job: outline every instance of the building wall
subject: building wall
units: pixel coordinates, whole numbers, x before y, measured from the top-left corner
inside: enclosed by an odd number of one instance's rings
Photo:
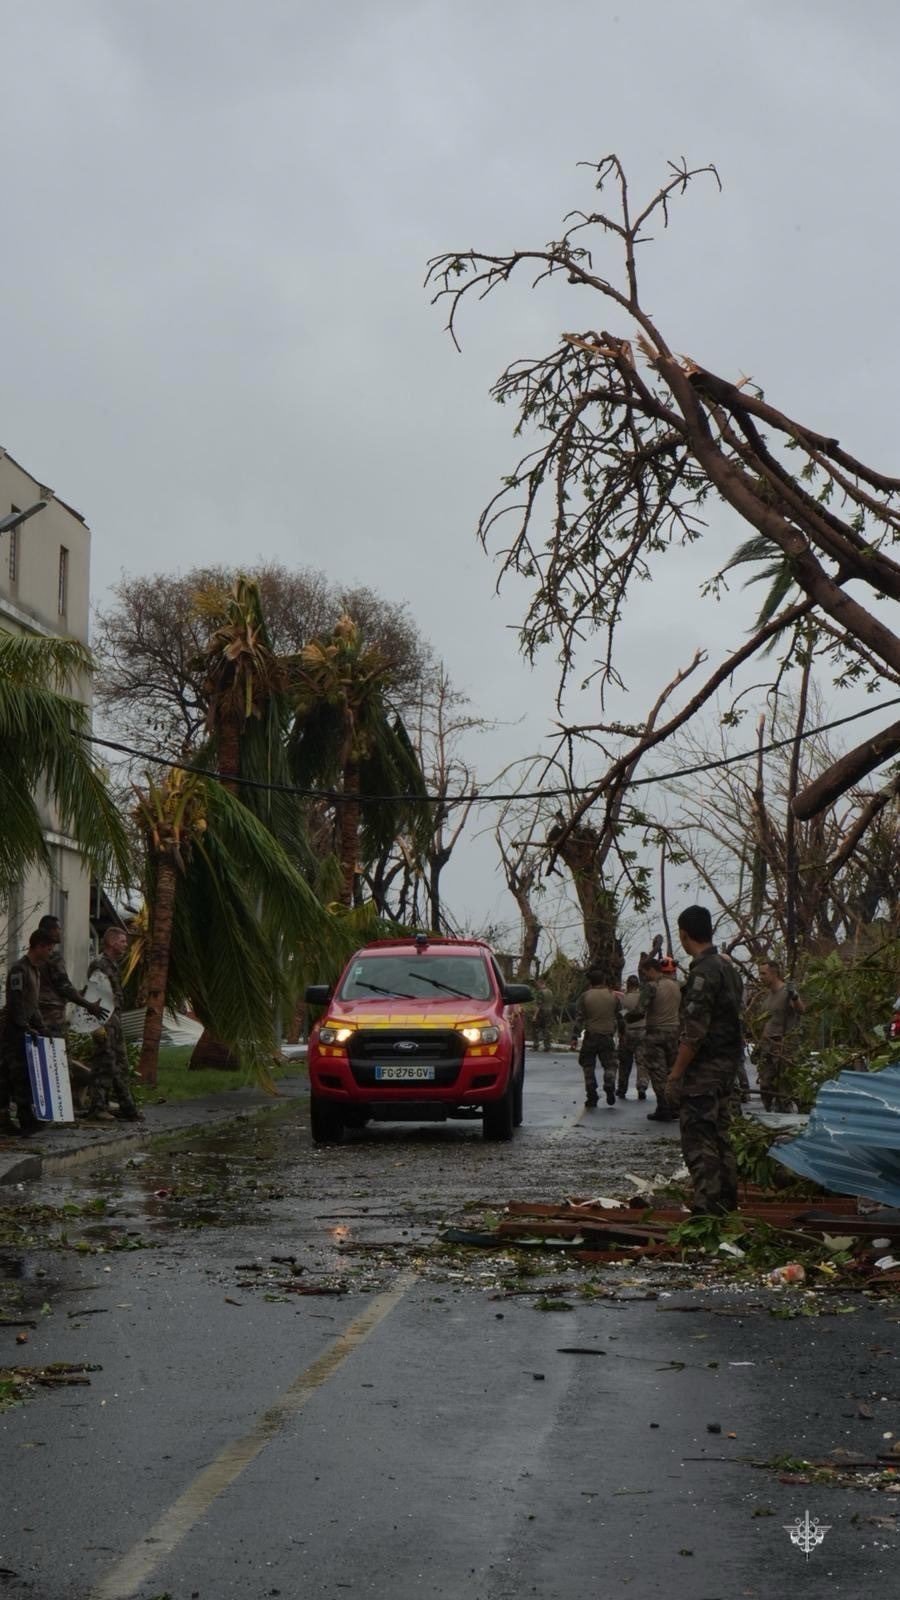
[[[56,499],[14,531],[0,535],[0,630],[74,637],[87,645],[89,637],[90,531],[81,515]],[[58,819],[45,807],[48,840],[54,865],[54,875],[31,871],[5,907],[0,906],[0,971],[20,954],[41,915],[53,912],[63,921],[66,959],[73,982],[83,983],[90,955],[90,879],[71,843],[58,830]],[[44,497],[40,482],[0,448],[0,518],[14,508],[22,510]],[[90,704],[90,691],[88,683],[72,684],[70,692]],[[61,551],[65,552],[64,581],[60,574]]]

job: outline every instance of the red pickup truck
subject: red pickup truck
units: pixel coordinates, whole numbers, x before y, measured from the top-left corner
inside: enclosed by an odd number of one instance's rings
[[[507,983],[488,945],[478,940],[418,937],[377,941],[355,952],[335,985],[307,988],[306,1003],[325,1008],[308,1039],[312,1138],[316,1144],[339,1142],[346,1127],[363,1127],[370,1121],[440,1121],[481,1116],[484,1139],[507,1142],[522,1120],[525,1055],[523,1007],[533,997],[528,985]]]

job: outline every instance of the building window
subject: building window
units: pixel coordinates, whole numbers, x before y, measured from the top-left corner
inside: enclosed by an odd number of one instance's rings
[[[68,557],[69,553],[66,547],[61,546],[59,553],[58,594],[58,612],[60,616],[65,616],[67,609],[68,567]]]
[[[18,526],[10,530],[10,541],[8,570],[9,584],[16,585],[18,575]],[[10,509],[12,513],[18,512],[20,508],[11,505]]]

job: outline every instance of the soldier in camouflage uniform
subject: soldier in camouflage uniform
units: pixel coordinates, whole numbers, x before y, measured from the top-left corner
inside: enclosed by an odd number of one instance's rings
[[[763,1020],[762,1037],[756,1053],[757,1078],[764,1109],[788,1112],[794,1107],[789,1092],[790,1069],[792,1064],[791,1049],[791,1036],[805,1008],[797,990],[786,983],[777,962],[770,960],[761,965],[760,974],[764,992],[758,1009]]]
[[[669,1080],[670,1098],[678,1103],[683,1154],[694,1184],[693,1211],[697,1214],[723,1214],[737,1207],[737,1170],[734,1154],[727,1136],[742,1051],[741,1011],[742,985],[734,965],[720,956],[712,942],[712,921],[707,907],[691,906],[679,916],[679,932],[683,946],[693,960],[682,998],[682,1029],[678,1052]]]
[[[124,998],[119,973],[119,966],[127,947],[127,936],[122,929],[109,928],[103,937],[100,954],[89,965],[88,978],[100,972],[110,981],[114,999],[114,1009],[102,1028],[93,1035],[94,1047],[91,1113],[96,1114],[107,1110],[110,1097],[114,1098],[118,1107],[116,1115],[122,1120],[138,1120],[140,1115],[133,1098],[129,1083],[129,1070],[121,1019]]]
[[[637,975],[629,975],[622,999],[622,1022],[619,1041],[619,1062],[617,1084],[617,1098],[626,1099],[632,1066],[636,1064],[636,1074],[638,1098],[645,1101],[649,1080],[645,1060],[640,1050],[645,1038],[646,1024],[640,1001],[640,982]]]
[[[538,980],[534,988],[535,1007],[532,1019],[533,1039],[535,1052],[541,1046],[546,1053],[552,1048],[551,1031],[553,1024],[553,992]]]
[[[681,991],[675,975],[675,964],[671,959],[651,956],[642,963],[639,996],[640,1010],[645,1019],[645,1033],[639,1045],[639,1061],[653,1089],[656,1100],[655,1110],[648,1115],[648,1120],[671,1121],[676,1114],[668,1102],[666,1085],[676,1058],[680,1028]]]
[[[66,1008],[69,1003],[84,1007],[89,1013],[102,1020],[107,1016],[100,1002],[86,1003],[82,995],[70,981],[62,952],[62,929],[58,918],[46,916],[40,919],[39,931],[48,933],[54,944],[49,957],[40,970],[40,1008],[45,1024],[47,1034],[52,1037],[64,1038],[66,1034]]]
[[[617,994],[605,984],[602,973],[594,969],[588,973],[589,986],[580,996],[576,1008],[576,1023],[585,1029],[578,1058],[584,1076],[586,1108],[593,1109],[598,1103],[596,1065],[599,1060],[603,1073],[603,1086],[608,1106],[615,1106],[618,1059],[617,1044],[621,1007]]]
[[[19,1133],[26,1137],[41,1130],[41,1122],[34,1116],[25,1052],[25,1039],[30,1034],[45,1035],[47,1031],[40,1007],[40,970],[49,958],[53,945],[52,936],[39,930],[31,935],[28,952],[10,966],[6,979],[6,1002],[2,1018],[2,1036],[0,1040],[0,1131],[15,1132],[9,1114],[10,1101],[14,1102],[17,1112]]]

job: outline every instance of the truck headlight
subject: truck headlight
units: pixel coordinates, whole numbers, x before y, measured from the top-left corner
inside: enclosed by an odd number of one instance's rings
[[[460,1031],[469,1044],[494,1044],[500,1039],[500,1031],[498,1027],[492,1024],[477,1024],[464,1027]]]
[[[319,1041],[324,1044],[343,1043],[350,1037],[353,1030],[349,1027],[326,1024],[319,1029]]]

